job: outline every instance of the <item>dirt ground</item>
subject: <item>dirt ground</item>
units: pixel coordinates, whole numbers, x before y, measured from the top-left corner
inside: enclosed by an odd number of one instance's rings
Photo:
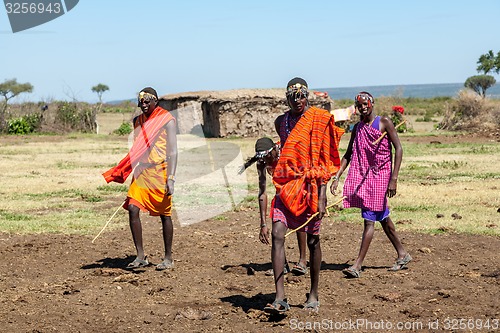
[[[133,242],[122,212],[120,228],[108,229],[93,245],[92,236],[47,234],[35,235],[0,234],[0,332],[269,332],[304,331],[367,332],[496,332],[500,331],[500,262],[499,257],[500,239],[496,237],[463,235],[448,233],[434,235],[400,232],[403,244],[414,257],[408,269],[398,272],[387,271],[397,256],[381,229],[377,229],[360,279],[345,279],[341,271],[355,260],[363,226],[335,221],[335,213],[324,219],[321,233],[323,261],[320,277],[320,295],[321,307],[319,313],[308,313],[300,307],[309,288],[309,274],[299,277],[287,274],[285,287],[291,309],[284,317],[270,317],[261,310],[274,299],[273,277],[265,274],[270,267],[270,248],[258,241],[258,211],[250,208],[185,227],[175,226],[174,245],[175,269],[168,271],[156,272],[154,265],[131,272],[123,269],[134,257]],[[160,263],[163,251],[160,223],[154,218],[143,216],[146,253],[152,264]],[[295,236],[287,239],[287,255],[291,263],[299,259]],[[421,140],[446,140],[429,137]]]
[[[60,235],[0,235],[0,289],[1,332],[283,332],[320,323],[322,329],[333,331],[349,331],[334,328],[349,322],[365,323],[350,330],[358,332],[375,331],[385,332],[397,330],[368,330],[365,325],[397,324],[418,325],[414,331],[454,331],[445,327],[447,319],[473,319],[483,323],[488,319],[500,319],[500,275],[499,258],[500,238],[451,234],[432,235],[401,233],[402,241],[414,258],[408,269],[396,273],[386,271],[396,256],[381,229],[377,230],[360,279],[345,279],[341,271],[355,258],[362,226],[335,222],[333,215],[325,220],[322,232],[323,263],[320,278],[320,293],[321,307],[318,314],[310,314],[301,308],[309,283],[309,274],[302,277],[287,275],[286,291],[292,308],[285,317],[269,317],[261,309],[274,298],[273,278],[264,274],[270,267],[270,249],[258,242],[256,210],[226,213],[227,220],[210,220],[187,227],[175,227],[174,251],[176,268],[171,271],[157,272],[153,266],[131,272],[122,269],[133,257],[133,247],[128,228],[105,234],[92,245],[90,236]],[[153,263],[160,263],[162,247],[159,223],[148,217],[144,229],[148,258]],[[289,239],[286,253],[291,261],[298,260],[295,239]],[[439,325],[437,330],[428,330],[428,326],[438,320]]]

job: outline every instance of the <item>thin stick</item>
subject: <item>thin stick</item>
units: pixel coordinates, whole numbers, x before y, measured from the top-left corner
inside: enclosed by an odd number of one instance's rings
[[[381,141],[383,137],[388,133],[386,132],[384,132],[378,139],[371,143],[374,145],[375,145]],[[407,121],[405,120],[403,120],[403,121],[396,125],[395,128],[396,129],[402,125]]]
[[[93,244],[97,238],[98,238],[108,225],[111,221],[113,218],[118,212],[122,207],[126,200],[126,198],[120,205],[117,209],[109,219],[101,230],[95,237],[92,241]]]
[[[297,231],[309,223],[313,218],[319,214],[319,212],[317,212],[310,216],[307,220],[306,222],[297,228],[289,231],[285,234],[285,238],[289,236],[291,234]],[[343,197],[334,203],[326,207],[326,210],[343,201],[346,197]]]

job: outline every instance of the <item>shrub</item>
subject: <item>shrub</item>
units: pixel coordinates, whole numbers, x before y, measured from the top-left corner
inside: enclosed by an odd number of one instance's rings
[[[62,125],[66,128],[73,130],[77,130],[85,132],[91,132],[95,131],[96,127],[96,108],[84,103],[64,102],[58,102],[57,105],[56,118],[56,122]]]
[[[470,90],[462,90],[456,100],[450,104],[445,113],[442,121],[439,125],[440,129],[452,130],[481,131],[487,132],[500,128],[500,124],[498,117],[500,114],[500,108],[499,104],[486,98],[483,98]]]
[[[130,123],[128,122],[123,122],[120,126],[119,128],[112,132],[115,134],[123,136],[126,135],[130,134],[132,131],[132,127]]]
[[[39,114],[31,114],[17,118],[13,118],[8,121],[8,134],[22,135],[32,133],[39,129],[41,124],[42,116]]]

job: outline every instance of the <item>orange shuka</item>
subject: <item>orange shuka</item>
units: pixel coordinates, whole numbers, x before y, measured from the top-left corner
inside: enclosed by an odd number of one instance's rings
[[[277,165],[273,174],[273,182],[280,198],[284,204],[294,215],[299,216],[309,207],[312,213],[318,211],[319,186],[328,182],[333,174],[337,172],[340,166],[340,159],[338,149],[340,139],[345,131],[334,125],[334,117],[325,110],[314,107],[310,107],[302,116],[290,133],[284,145]]]

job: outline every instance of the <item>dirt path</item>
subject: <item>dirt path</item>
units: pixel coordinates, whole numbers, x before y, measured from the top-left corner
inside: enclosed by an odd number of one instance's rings
[[[474,325],[484,324],[490,318],[490,330],[475,330],[493,332],[494,318],[500,319],[500,276],[499,257],[500,239],[491,237],[444,234],[435,236],[409,233],[401,233],[404,244],[415,258],[408,269],[395,273],[386,270],[394,261],[395,253],[382,231],[377,229],[361,280],[346,280],[340,270],[356,257],[362,226],[335,222],[333,215],[325,221],[322,231],[323,263],[320,280],[321,308],[319,314],[307,314],[300,306],[308,289],[309,277],[287,276],[286,290],[292,307],[285,318],[270,318],[260,310],[274,298],[273,278],[264,274],[270,267],[270,248],[258,243],[256,211],[249,210],[228,213],[225,220],[213,219],[187,227],[175,227],[174,251],[176,268],[168,272],[156,272],[153,266],[132,273],[122,269],[133,257],[133,247],[128,228],[107,232],[92,245],[92,236],[62,235],[18,235],[0,234],[0,290],[0,332],[279,332],[315,326],[329,331],[384,332],[393,331],[386,325],[413,325],[415,331],[452,331],[449,326],[460,323],[445,319],[475,319]],[[145,231],[146,251],[151,262],[159,263],[162,251],[160,224],[146,217]],[[291,261],[298,260],[295,241],[288,241],[287,254]],[[437,325],[437,330],[429,330],[429,325]]]

